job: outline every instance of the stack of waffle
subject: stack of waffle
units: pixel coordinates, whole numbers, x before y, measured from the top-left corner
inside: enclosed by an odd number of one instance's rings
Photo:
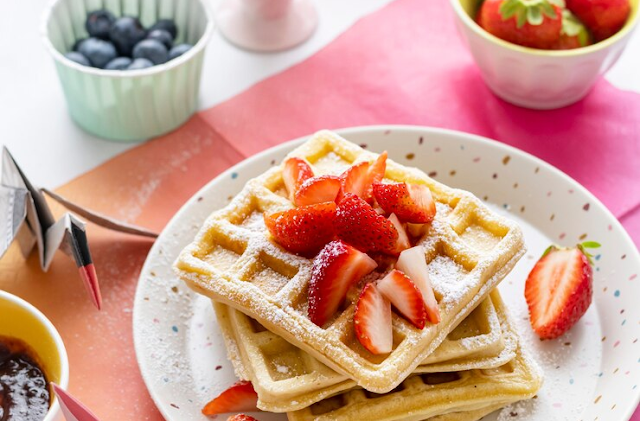
[[[283,183],[282,166],[273,167],[248,183],[229,205],[210,216],[193,242],[183,250],[175,265],[178,275],[194,290],[211,298],[224,336],[229,357],[239,377],[251,381],[259,397],[258,406],[265,411],[286,412],[290,420],[429,420],[448,421],[476,420],[512,402],[533,397],[541,385],[539,369],[526,355],[496,286],[508,274],[525,251],[519,226],[494,213],[470,193],[442,185],[415,168],[409,168],[388,160],[384,182],[403,182],[428,185],[436,202],[437,214],[421,241],[442,321],[419,330],[402,317],[393,314],[393,349],[389,354],[373,355],[359,343],[354,332],[353,317],[361,283],[349,290],[346,303],[329,323],[321,327],[309,321],[307,294],[313,260],[287,252],[270,238],[263,221],[263,215],[292,208]],[[327,131],[321,131],[288,155],[307,159],[316,175],[340,174],[353,163],[373,160],[378,156]]]

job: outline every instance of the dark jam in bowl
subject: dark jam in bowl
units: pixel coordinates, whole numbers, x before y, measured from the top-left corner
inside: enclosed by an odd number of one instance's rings
[[[45,374],[36,361],[37,358],[28,345],[19,340],[0,336],[0,421],[42,421],[50,407],[50,394]]]

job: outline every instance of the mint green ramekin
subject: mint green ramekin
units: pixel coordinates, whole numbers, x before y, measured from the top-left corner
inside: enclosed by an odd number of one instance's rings
[[[118,141],[136,141],[145,140],[172,131],[184,123],[197,109],[200,80],[206,45],[213,31],[213,20],[208,7],[200,0],[54,0],[45,11],[42,34],[45,45],[53,57],[71,117],[80,127],[97,136]],[[138,17],[146,28],[160,19],[174,19],[178,28],[176,44],[187,43],[194,45],[187,53],[164,64],[141,70],[125,71],[111,71],[80,65],[65,58],[64,53],[70,51],[75,41],[88,36],[84,25],[87,13],[104,7],[117,16],[129,15]]]

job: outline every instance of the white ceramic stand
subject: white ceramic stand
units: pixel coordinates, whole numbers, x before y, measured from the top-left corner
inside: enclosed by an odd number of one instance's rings
[[[228,41],[242,48],[263,52],[283,50],[296,46],[309,38],[317,26],[318,16],[315,8],[311,0],[223,0],[216,14],[217,24],[221,32]]]

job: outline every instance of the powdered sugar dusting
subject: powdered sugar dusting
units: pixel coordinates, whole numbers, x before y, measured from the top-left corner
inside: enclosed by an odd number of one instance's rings
[[[434,290],[443,297],[442,302],[446,304],[450,303],[454,304],[459,302],[468,289],[468,285],[464,281],[464,277],[467,272],[461,265],[457,263],[447,256],[438,255],[428,264],[429,274]]]

